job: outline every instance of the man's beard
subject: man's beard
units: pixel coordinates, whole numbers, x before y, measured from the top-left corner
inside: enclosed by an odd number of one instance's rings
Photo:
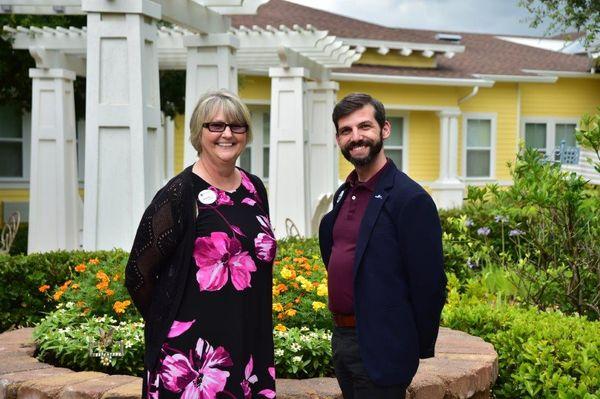
[[[347,160],[355,166],[360,167],[365,166],[371,163],[380,152],[383,146],[383,139],[381,131],[380,133],[380,137],[378,141],[365,140],[365,139],[347,144],[345,147],[341,147],[341,151],[346,160]],[[351,155],[350,152],[352,149],[361,146],[366,146],[369,150],[367,155],[361,158],[356,158]]]

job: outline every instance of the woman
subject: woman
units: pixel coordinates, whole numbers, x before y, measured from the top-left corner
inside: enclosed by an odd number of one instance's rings
[[[191,141],[200,158],[164,186],[156,195],[141,220],[126,269],[126,285],[136,306],[144,317],[146,350],[144,359],[146,376],[143,386],[143,397],[160,399],[171,398],[275,398],[275,384],[271,312],[272,306],[272,264],[275,253],[275,242],[269,220],[269,212],[265,187],[257,177],[234,166],[251,137],[249,109],[234,95],[224,90],[205,94],[199,101],[190,120]]]

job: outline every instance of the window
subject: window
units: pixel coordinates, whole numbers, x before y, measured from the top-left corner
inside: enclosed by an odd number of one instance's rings
[[[464,113],[463,118],[463,160],[462,164],[463,176],[468,179],[493,179],[495,174],[494,168],[495,156],[496,118],[496,114],[476,113]]]
[[[253,131],[253,142],[248,144],[239,159],[239,166],[244,169],[262,178],[263,180],[268,179],[269,173],[269,158],[270,126],[270,117],[269,108],[262,106],[250,106],[251,118],[251,123]]]
[[[577,146],[575,135],[577,124],[577,120],[567,120],[552,118],[548,119],[540,118],[526,118],[522,127],[525,144],[527,148],[534,148],[548,156],[552,156],[554,149],[559,148],[563,139],[567,147],[573,147]]]
[[[404,162],[406,162],[404,154],[404,140],[405,142],[404,133],[404,117],[390,117],[388,119],[392,126],[391,135],[386,141],[385,146],[385,153],[395,164],[398,169],[405,171],[406,168]]]
[[[22,114],[20,110],[17,106],[9,105],[0,106],[0,178],[24,178],[24,161],[23,157],[24,151],[24,144],[22,124]]]

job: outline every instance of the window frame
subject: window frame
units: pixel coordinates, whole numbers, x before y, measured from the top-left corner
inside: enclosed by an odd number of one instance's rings
[[[546,145],[545,152],[547,157],[553,159],[555,147],[557,148],[555,143],[556,133],[556,124],[573,124],[577,130],[579,127],[579,122],[580,118],[558,117],[529,116],[521,118],[520,134],[519,136],[524,145],[525,141],[526,127],[527,124],[546,124]],[[579,146],[576,142],[576,146],[579,147]]]
[[[395,165],[401,167],[401,171],[407,174],[409,173],[408,169],[409,161],[408,148],[409,142],[408,144],[409,118],[409,112],[391,111],[386,116],[387,120],[393,125],[392,121],[390,119],[394,118],[398,119],[402,119],[402,145],[400,146],[390,145],[384,142],[384,150],[402,150],[402,165]]]
[[[22,135],[21,139],[0,139],[0,141],[11,142],[22,142],[22,163],[23,161],[22,169],[23,173],[21,177],[0,177],[0,188],[7,189],[13,189],[28,188],[30,177],[31,138],[31,114],[27,111],[23,111],[21,117],[21,123]]]
[[[462,180],[471,182],[475,181],[496,180],[496,158],[497,136],[497,113],[466,112],[461,114],[462,120]],[[479,147],[474,147],[468,148],[467,143],[467,138],[468,120],[490,120],[490,144],[489,148]],[[490,151],[490,155],[489,176],[467,176],[467,154],[469,150],[473,150],[477,151],[488,150]]]

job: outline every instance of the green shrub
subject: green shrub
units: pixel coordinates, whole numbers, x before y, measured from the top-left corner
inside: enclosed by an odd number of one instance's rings
[[[121,251],[101,251],[95,252],[73,251],[59,251],[50,253],[11,256],[7,255],[0,255],[0,280],[4,283],[0,288],[0,332],[15,326],[31,326],[40,320],[44,313],[52,311],[57,305],[50,294],[56,287],[60,287],[67,280],[75,276],[74,267],[78,264],[97,258],[101,261],[117,258],[126,259],[126,253]],[[41,292],[40,288],[47,284],[48,288],[46,292]]]
[[[540,311],[534,308],[525,308],[510,304],[491,293],[483,278],[472,279],[462,288],[463,294],[459,292],[460,281],[453,275],[449,275],[449,291],[448,302],[443,312],[442,323],[447,327],[463,331],[482,338],[493,345],[499,356],[499,376],[493,389],[494,398],[600,398],[600,322],[589,321],[584,317],[565,315],[557,310]]]

